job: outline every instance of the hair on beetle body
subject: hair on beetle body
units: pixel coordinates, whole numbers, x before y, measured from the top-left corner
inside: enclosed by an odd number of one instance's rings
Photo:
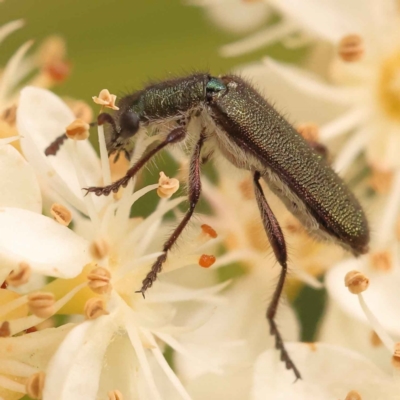
[[[213,77],[205,73],[197,73],[188,76],[154,83],[119,100],[119,111],[113,116],[104,113],[99,115],[98,124],[108,123],[112,128],[109,153],[127,152],[126,147],[140,129],[160,129],[158,145],[153,146],[133,164],[124,177],[105,187],[88,187],[85,191],[98,195],[108,195],[124,187],[151,158],[164,148],[176,143],[187,143],[191,150],[188,183],[189,209],[163,246],[163,252],[155,262],[143,282],[139,292],[143,294],[153,285],[171,249],[192,217],[201,192],[200,170],[203,159],[208,159],[216,149],[236,167],[250,171],[253,176],[253,189],[265,231],[277,260],[281,266],[281,273],[266,313],[271,333],[275,338],[275,346],[281,353],[281,359],[288,369],[292,369],[297,379],[302,377],[287,352],[275,320],[277,310],[287,274],[287,251],[284,236],[278,221],[268,203],[259,180],[263,180],[312,235],[319,239],[328,239],[334,241],[357,256],[368,251],[369,228],[361,206],[342,180],[332,169],[321,154],[315,151],[279,113],[246,81],[235,75]],[[201,128],[191,130],[190,120],[196,120]]]

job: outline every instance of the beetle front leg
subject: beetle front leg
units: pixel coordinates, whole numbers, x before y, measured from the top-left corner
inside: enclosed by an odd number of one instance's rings
[[[205,140],[205,138],[202,133],[195,147],[190,163],[188,188],[189,194],[188,193],[189,201],[189,209],[179,224],[165,243],[163,247],[163,254],[159,256],[151,268],[151,270],[143,281],[142,284],[142,288],[136,293],[142,293],[143,297],[147,289],[151,287],[156,279],[158,274],[161,270],[163,265],[167,258],[167,254],[176,242],[178,238],[190,220],[193,214],[201,193],[201,185],[200,172],[201,158],[200,156],[202,147]]]
[[[287,369],[292,369],[297,379],[301,379],[300,373],[291,359],[286,349],[282,338],[277,326],[275,319],[279,302],[284,286],[287,274],[287,254],[286,245],[283,233],[280,226],[269,205],[267,202],[259,181],[261,176],[257,170],[254,174],[254,187],[256,199],[266,233],[277,260],[282,267],[278,282],[267,310],[266,316],[270,326],[270,332],[275,338],[275,346],[281,353],[281,359],[285,364]]]

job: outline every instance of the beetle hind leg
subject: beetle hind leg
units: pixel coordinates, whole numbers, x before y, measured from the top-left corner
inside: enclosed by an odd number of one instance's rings
[[[301,378],[300,373],[296,367],[287,351],[275,320],[280,298],[281,298],[287,274],[287,253],[285,240],[281,228],[266,199],[259,181],[261,176],[259,172],[254,172],[254,186],[255,194],[264,227],[266,233],[277,260],[282,267],[278,282],[267,310],[266,316],[270,327],[270,332],[275,338],[275,348],[281,352],[281,359],[285,364],[286,368],[293,370],[296,380]]]

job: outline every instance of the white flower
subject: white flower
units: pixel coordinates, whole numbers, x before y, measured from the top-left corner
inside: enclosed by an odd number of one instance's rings
[[[225,284],[194,289],[180,285],[164,274],[188,265],[198,265],[201,253],[207,250],[211,238],[192,239],[179,251],[171,251],[164,266],[162,275],[144,300],[140,294],[135,294],[154,260],[161,254],[158,250],[167,227],[160,223],[165,213],[174,208],[186,198],[162,199],[155,211],[144,220],[129,218],[131,205],[145,194],[158,188],[158,183],[132,193],[133,181],[116,203],[112,197],[96,198],[92,195],[84,196],[81,188],[109,181],[111,175],[103,137],[100,133],[101,165],[88,141],[67,140],[56,156],[45,157],[44,150],[74,119],[72,112],[53,94],[43,89],[25,88],[22,92],[18,109],[17,122],[24,154],[38,177],[49,198],[53,198],[71,212],[74,228],[81,236],[53,220],[38,213],[38,209],[30,210],[38,199],[31,194],[38,190],[34,184],[28,185],[21,194],[29,204],[28,209],[4,207],[0,214],[2,271],[4,278],[24,261],[35,272],[61,278],[53,281],[40,290],[49,298],[49,313],[85,313],[88,320],[76,326],[68,333],[47,368],[43,399],[93,399],[112,390],[120,390],[126,398],[166,398],[160,393],[171,390],[171,398],[189,398],[188,394],[165,360],[159,340],[176,350],[215,371],[219,370],[217,363],[200,357],[194,357],[176,338],[176,334],[195,328],[185,324],[185,303],[193,300],[191,315],[204,306],[208,311],[196,325],[202,324],[213,309],[213,304],[220,301],[215,295]],[[9,319],[11,335],[38,324],[46,318],[25,295],[8,302],[0,310],[3,315],[22,304],[29,304],[33,314],[27,317]],[[144,135],[136,149],[142,152],[146,145]]]

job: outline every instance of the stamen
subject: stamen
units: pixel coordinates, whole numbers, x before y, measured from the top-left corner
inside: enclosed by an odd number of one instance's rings
[[[15,125],[16,119],[17,106],[16,105],[12,105],[12,106],[4,110],[3,115],[2,113],[1,119],[7,123],[11,126]]]
[[[86,319],[90,320],[95,319],[103,315],[106,315],[110,313],[106,310],[106,304],[104,300],[105,299],[97,298],[91,298],[85,303],[84,310],[84,314]]]
[[[202,232],[208,236],[214,239],[217,238],[218,234],[217,233],[210,225],[204,224],[202,225],[201,226]]]
[[[369,180],[369,183],[373,190],[380,194],[387,194],[389,191],[391,187],[393,180],[393,171],[386,170],[382,170],[375,167],[372,167],[372,175]]]
[[[362,398],[358,391],[352,390],[347,394],[345,400],[362,400]]]
[[[27,381],[26,384],[26,392],[31,398],[36,399],[41,399],[42,397],[45,380],[45,373],[41,371],[30,376]]]
[[[123,400],[123,396],[121,392],[118,390],[108,391],[108,396],[109,400]]]
[[[55,304],[56,300],[54,294],[50,292],[35,292],[37,293],[32,293],[28,295],[28,306],[31,313],[38,317],[43,318],[47,318],[51,316],[55,313]]]
[[[204,268],[208,268],[212,266],[215,263],[216,259],[215,257],[216,256],[203,254],[200,258],[198,262],[199,265]]]
[[[106,294],[111,292],[112,286],[110,282],[111,276],[110,272],[106,269],[102,267],[97,267],[90,272],[87,277],[89,281],[88,287],[94,292],[98,294]]]
[[[110,248],[109,244],[105,239],[99,238],[92,242],[89,249],[91,254],[94,259],[100,260],[107,256],[109,252]]]
[[[8,321],[4,321],[0,326],[0,338],[3,337],[9,337],[11,335],[10,326],[9,322]]]
[[[59,223],[64,226],[68,226],[72,220],[72,215],[70,211],[64,206],[60,204],[56,203],[54,203],[51,207],[50,212],[54,219]]]
[[[116,95],[110,94],[110,93],[107,89],[103,89],[102,91],[101,89],[99,96],[93,96],[92,98],[95,103],[106,107],[115,110],[119,110],[119,109],[115,104],[116,99]]]
[[[170,198],[179,188],[179,181],[175,178],[170,178],[165,175],[164,172],[161,171],[159,175],[160,176],[158,185],[157,193],[160,198]]]
[[[370,265],[375,269],[379,271],[386,272],[392,270],[393,266],[392,253],[388,250],[384,251],[378,251],[370,254]]]
[[[340,40],[338,48],[338,53],[341,59],[346,62],[355,62],[360,60],[364,54],[365,50],[363,40],[359,35],[355,34],[351,34],[344,37]]]
[[[89,124],[81,119],[76,119],[70,124],[66,127],[66,134],[69,139],[80,140],[84,140],[88,139],[90,126]]]
[[[93,121],[93,113],[92,109],[86,102],[79,100],[77,101],[75,100],[71,102],[67,102],[67,103],[71,109],[71,110],[77,119],[81,119],[89,124]]]
[[[366,290],[368,288],[369,284],[369,279],[364,275],[361,272],[353,270],[353,271],[348,272],[345,277],[345,286],[348,287],[349,291],[353,294],[359,294]]]
[[[27,283],[29,281],[31,274],[31,269],[29,264],[25,262],[21,262],[19,265],[17,270],[13,270],[8,276],[6,280],[7,284],[11,285],[12,286],[17,287]]]
[[[319,126],[313,123],[304,123],[302,124],[297,125],[296,129],[297,131],[305,140],[310,141],[317,142],[319,139]]]

